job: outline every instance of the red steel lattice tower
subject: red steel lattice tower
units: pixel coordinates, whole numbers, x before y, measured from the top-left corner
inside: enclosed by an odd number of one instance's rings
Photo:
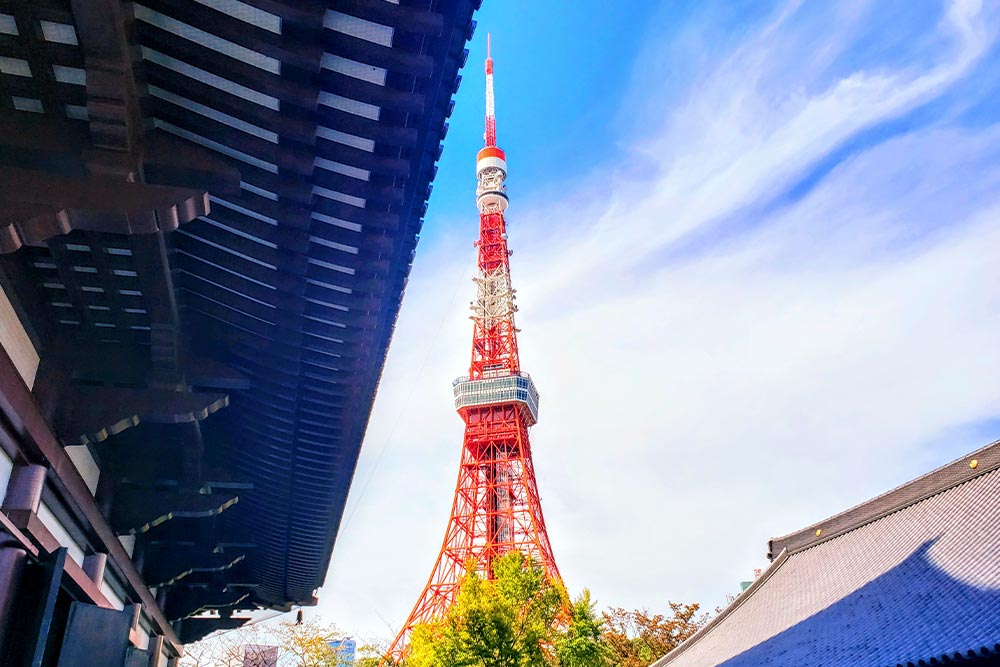
[[[544,567],[549,578],[560,579],[546,530],[532,462],[528,428],[537,422],[538,394],[529,375],[521,372],[517,343],[515,292],[511,285],[504,211],[509,203],[504,182],[507,174],[505,152],[497,147],[493,89],[493,62],[488,48],[486,63],[486,103],[485,146],[477,155],[477,204],[480,214],[476,300],[471,303],[473,327],[472,355],[468,376],[454,381],[455,407],[465,423],[463,449],[453,505],[441,551],[423,591],[388,654],[397,661],[406,650],[410,632],[417,624],[442,618],[456,599],[458,584],[469,562],[488,577],[492,577],[491,562],[497,557],[517,550]]]

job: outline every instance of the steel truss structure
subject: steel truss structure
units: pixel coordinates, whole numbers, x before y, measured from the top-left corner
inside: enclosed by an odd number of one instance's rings
[[[537,421],[538,394],[529,375],[521,372],[517,341],[515,291],[511,285],[505,214],[508,200],[504,183],[507,174],[505,152],[496,146],[496,124],[493,103],[493,62],[489,54],[486,60],[486,144],[477,157],[477,203],[480,213],[477,289],[476,299],[471,304],[473,327],[472,348],[469,375],[454,382],[456,407],[465,424],[464,442],[452,509],[441,550],[423,591],[388,653],[388,658],[397,662],[408,649],[409,634],[416,625],[443,617],[457,597],[459,582],[470,566],[491,579],[493,560],[505,554],[518,551],[544,567],[550,579],[560,579],[545,525],[532,460],[528,428]]]

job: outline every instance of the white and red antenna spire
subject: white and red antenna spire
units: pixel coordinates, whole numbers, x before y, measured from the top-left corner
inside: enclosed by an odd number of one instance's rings
[[[493,61],[491,55],[491,37],[488,33],[487,40],[487,57],[485,62],[486,82],[486,100],[485,137],[485,145],[489,147],[496,146],[496,122],[494,102],[493,67]]]

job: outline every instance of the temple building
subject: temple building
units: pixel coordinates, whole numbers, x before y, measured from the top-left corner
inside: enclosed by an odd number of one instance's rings
[[[723,611],[690,639],[655,663],[652,667],[799,667],[812,664],[827,667],[903,667],[956,664],[984,667],[1000,665],[1000,445],[999,441],[847,511],[769,543],[770,566]]]
[[[310,605],[324,579],[419,235],[479,0],[0,0],[0,613],[0,665],[160,667],[175,664],[183,644],[245,622],[244,610]]]

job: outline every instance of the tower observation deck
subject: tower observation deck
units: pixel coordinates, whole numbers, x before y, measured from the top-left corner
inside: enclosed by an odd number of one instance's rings
[[[453,384],[456,409],[466,426],[452,510],[441,549],[424,589],[386,657],[397,662],[407,651],[410,632],[416,625],[442,618],[457,597],[459,583],[470,563],[487,578],[493,578],[492,563],[498,557],[517,551],[543,567],[550,579],[560,579],[544,523],[531,454],[528,428],[537,422],[539,397],[530,375],[521,371],[517,341],[515,292],[511,283],[505,212],[510,202],[506,190],[507,165],[505,152],[497,146],[493,86],[493,62],[488,45],[486,64],[486,94],[485,145],[478,153],[476,163],[476,202],[479,213],[478,268],[475,299],[471,302],[472,350],[468,375],[458,378]]]

